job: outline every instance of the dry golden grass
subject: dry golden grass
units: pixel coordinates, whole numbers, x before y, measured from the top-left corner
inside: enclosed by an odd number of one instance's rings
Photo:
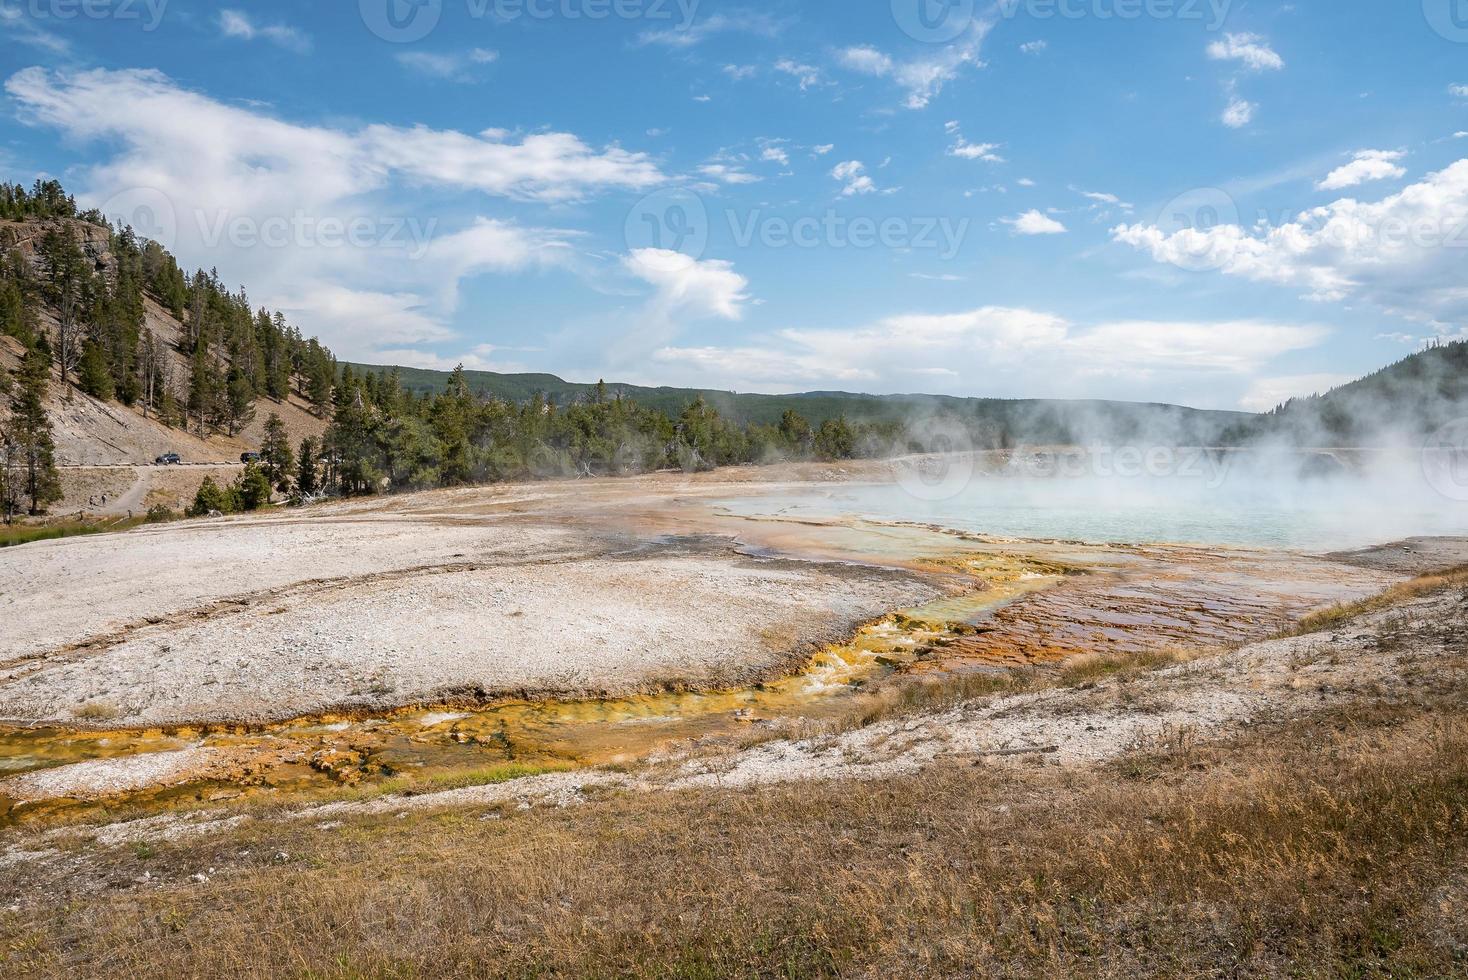
[[[1285,726],[1265,727],[1234,743],[1199,747],[1183,734],[1098,771],[956,765],[879,783],[815,783],[750,792],[708,791],[613,796],[571,809],[486,814],[482,809],[357,819],[330,831],[287,823],[259,825],[224,838],[116,849],[102,877],[123,883],[149,869],[183,878],[196,867],[256,862],[205,883],[99,895],[0,918],[0,974],[31,977],[224,977],[737,976],[1166,975],[1445,976],[1468,968],[1468,709],[1461,691],[1438,687],[1409,707],[1362,704]]]
[[[1379,594],[1355,602],[1337,605],[1305,617],[1286,635],[1303,635],[1334,629],[1362,615],[1392,607],[1406,601],[1451,588],[1468,589],[1468,565],[1416,577],[1392,587]]]
[[[423,978],[514,976],[1174,976],[1438,977],[1468,974],[1468,650],[1405,669],[1401,686],[1300,718],[1260,723],[1226,742],[1203,743],[1177,730],[1103,767],[1062,770],[1035,756],[1007,764],[939,764],[920,774],[870,782],[830,781],[760,789],[607,794],[568,809],[472,808],[349,818],[339,827],[265,818],[208,838],[80,849],[78,863],[57,862],[56,882],[0,884],[0,902],[25,896],[33,906],[0,916],[0,977],[173,977]],[[1083,685],[1115,676],[1138,681],[1181,656],[1096,658],[1041,673],[975,676],[874,701],[870,714],[883,718],[1033,686]],[[1463,583],[1461,570],[1428,586],[1422,579],[1355,612]],[[169,884],[132,889],[144,871]],[[191,873],[216,868],[207,882],[189,882]]]

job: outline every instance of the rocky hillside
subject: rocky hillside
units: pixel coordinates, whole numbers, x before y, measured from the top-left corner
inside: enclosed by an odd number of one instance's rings
[[[274,412],[283,419],[294,445],[306,436],[319,437],[328,424],[305,399],[293,393],[282,400],[262,398],[255,400],[253,421],[234,435],[209,429],[203,439],[196,432],[163,423],[153,411],[145,416],[141,408],[90,396],[74,384],[61,384],[59,368],[53,368],[46,404],[54,429],[57,463],[61,468],[84,466],[149,465],[161,454],[176,452],[187,462],[237,464],[241,453],[259,449],[265,420]],[[166,341],[174,375],[184,377],[190,364],[176,346],[184,326],[150,298],[146,300],[148,327]],[[17,338],[0,335],[0,369],[16,370],[25,348]],[[54,309],[39,310],[42,328],[52,335],[56,329]]]
[[[252,307],[243,292],[231,293],[213,272],[186,276],[171,255],[156,244],[110,226],[97,215],[81,213],[55,182],[37,182],[33,190],[0,184],[0,370],[15,373],[29,348],[44,348],[52,367],[45,404],[54,432],[56,464],[62,468],[151,464],[158,455],[177,452],[188,463],[238,463],[240,453],[259,448],[268,416],[279,415],[292,442],[324,432],[336,362],[315,340],[306,340],[278,314]]]

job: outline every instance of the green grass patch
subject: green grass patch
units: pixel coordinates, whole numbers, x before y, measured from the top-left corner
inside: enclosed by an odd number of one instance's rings
[[[0,547],[14,547],[34,541],[50,541],[65,537],[78,537],[83,534],[102,534],[108,531],[125,531],[142,523],[136,517],[130,521],[108,522],[101,524],[84,524],[71,520],[63,524],[0,524]]]

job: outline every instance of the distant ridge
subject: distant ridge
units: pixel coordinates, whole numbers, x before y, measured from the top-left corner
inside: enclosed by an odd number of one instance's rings
[[[720,390],[670,387],[648,387],[608,381],[605,386],[610,397],[622,396],[674,416],[695,399],[702,398],[725,416],[740,423],[777,424],[785,410],[794,409],[814,425],[842,415],[850,420],[909,422],[936,414],[964,421],[983,444],[1053,443],[1083,441],[1156,442],[1177,445],[1213,444],[1227,430],[1239,427],[1255,417],[1247,413],[1195,409],[1165,404],[1094,400],[1004,399],[915,394],[879,395],[833,391],[816,391],[779,395],[740,393]],[[539,373],[517,374],[465,370],[465,378],[472,392],[521,404],[539,396],[560,406],[592,398],[597,385],[566,381],[554,375]],[[351,363],[353,372],[397,371],[402,387],[418,394],[443,392],[451,372],[426,369]]]

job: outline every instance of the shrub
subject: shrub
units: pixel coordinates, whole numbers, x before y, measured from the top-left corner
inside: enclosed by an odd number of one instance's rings
[[[187,509],[187,515],[191,517],[206,516],[213,512],[224,514],[231,513],[238,509],[233,488],[221,488],[210,476],[205,478],[195,496],[194,503]]]
[[[234,493],[239,509],[246,511],[254,511],[270,503],[273,491],[270,479],[260,467],[253,464],[247,466],[235,484]]]

